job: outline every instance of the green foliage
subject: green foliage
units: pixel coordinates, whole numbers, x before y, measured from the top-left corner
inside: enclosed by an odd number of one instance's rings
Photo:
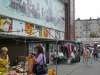
[[[90,35],[91,38],[93,38],[97,37],[97,33],[95,32],[91,32]]]

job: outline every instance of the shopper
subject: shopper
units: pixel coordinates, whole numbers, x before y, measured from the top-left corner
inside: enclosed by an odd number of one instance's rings
[[[33,70],[36,74],[37,75],[45,75],[47,72],[46,59],[46,57],[44,53],[43,48],[41,45],[38,45],[36,48],[37,53],[36,56],[36,60],[37,64],[36,65],[33,69]]]
[[[98,57],[97,53],[98,54],[97,48],[97,44],[94,44],[94,51],[93,52],[94,60],[97,61],[97,55]]]
[[[94,52],[93,48],[90,47],[89,49],[90,53],[90,62],[92,65],[93,59],[93,50]]]
[[[89,49],[85,47],[83,53],[83,63],[86,63],[87,65],[90,55]]]
[[[34,57],[33,53],[29,53],[28,57],[27,57],[28,69],[28,75],[34,75],[33,72],[33,65],[36,64],[35,59],[35,55]]]
[[[62,51],[60,50],[59,50],[57,58],[57,64],[61,64],[64,63],[64,55]]]
[[[6,73],[8,70],[10,62],[9,57],[7,51],[8,53],[8,48],[7,47],[3,47],[1,48],[0,59],[0,72]]]
[[[95,48],[93,52],[94,60],[97,61],[97,49]]]

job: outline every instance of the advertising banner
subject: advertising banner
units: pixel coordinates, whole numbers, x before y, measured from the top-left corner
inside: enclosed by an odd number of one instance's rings
[[[39,29],[36,25],[34,31],[34,37],[39,37],[40,30]]]
[[[24,22],[17,20],[13,19],[12,24],[12,34],[17,35],[25,36],[25,22]]]
[[[12,32],[12,19],[5,17],[0,16],[0,32]]]
[[[25,26],[25,32],[27,35],[28,36],[34,36],[34,25],[29,23],[26,23]]]
[[[54,29],[50,29],[48,30],[49,36],[49,38],[52,39],[56,39],[55,36],[55,30]]]
[[[34,25],[29,23],[25,23],[25,22],[13,19],[12,24],[12,34],[16,35],[27,36],[34,36]]]
[[[5,17],[0,16],[0,32],[7,34],[17,35],[24,36],[31,36],[41,38],[57,39],[64,40],[64,32],[62,32],[52,29],[49,28],[48,30],[48,28],[39,26],[39,25],[28,23],[22,21],[16,20],[18,19],[13,19]]]
[[[35,36],[38,37],[42,37],[42,27],[38,25],[35,25]]]
[[[65,12],[64,3],[59,0],[0,0],[0,15],[2,15],[14,18],[25,21],[32,23],[39,24],[37,25],[45,26],[51,28],[53,28],[60,31],[66,31],[64,30],[65,26]]]
[[[48,29],[44,27],[42,27],[42,37],[44,38],[48,38],[48,33],[49,35],[48,30]]]

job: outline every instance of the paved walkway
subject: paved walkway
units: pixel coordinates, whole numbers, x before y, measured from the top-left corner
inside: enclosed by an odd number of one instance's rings
[[[95,63],[97,64],[81,64],[80,67],[81,68],[79,68],[70,74],[68,75],[100,75],[100,63]],[[65,75],[66,75],[66,74],[65,73]]]
[[[81,63],[70,65],[61,65],[51,66],[57,68],[57,75],[100,75],[100,62],[96,62],[94,61],[93,60],[92,65],[90,61],[89,64],[83,64],[81,60]]]
[[[75,70],[79,68],[79,65],[78,64],[75,64],[71,65],[52,65],[51,67],[58,69],[57,70],[57,75],[66,75],[73,72]]]

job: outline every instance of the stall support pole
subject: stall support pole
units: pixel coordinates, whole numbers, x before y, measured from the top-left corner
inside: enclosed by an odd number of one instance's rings
[[[56,35],[55,37],[49,32],[48,31],[49,35],[51,35],[52,36],[55,41],[56,39],[56,50],[55,48],[56,52],[57,56],[58,54],[58,49],[57,51],[58,47],[58,44],[59,40]],[[58,64],[57,63],[58,59],[56,59],[56,75],[58,74],[57,71],[58,73],[57,69],[58,71],[57,67],[58,69]]]
[[[58,39],[56,42],[56,52],[58,56],[58,49],[57,51],[58,47]],[[58,63],[57,65],[58,58],[56,61],[56,75],[58,74],[57,71],[58,73],[57,69],[58,71]]]

